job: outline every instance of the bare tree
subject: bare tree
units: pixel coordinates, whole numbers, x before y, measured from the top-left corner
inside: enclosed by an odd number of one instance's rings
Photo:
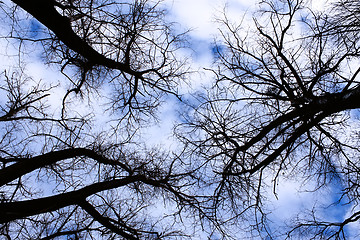
[[[164,13],[156,2],[144,0],[126,1],[86,1],[17,0],[10,2],[0,2],[2,19],[9,27],[8,35],[2,36],[10,45],[17,47],[20,66],[13,66],[9,69],[4,69],[1,75],[0,144],[0,158],[1,164],[0,236],[5,239],[107,239],[160,239],[187,235],[174,226],[179,221],[178,217],[185,205],[196,207],[196,199],[184,193],[183,169],[168,152],[146,148],[136,135],[137,129],[142,127],[142,121],[149,122],[162,100],[163,95],[171,94],[178,97],[176,88],[186,72],[182,63],[175,53],[181,42],[181,35],[174,35],[170,24],[163,21]],[[42,47],[41,59],[44,66],[60,72],[63,76],[60,82],[36,79],[26,67],[24,62],[27,56],[31,56],[30,44],[38,49]],[[164,205],[159,199],[170,205],[166,214],[151,214]],[[65,86],[67,89],[60,102],[53,95]],[[96,125],[99,120],[108,123],[107,127]],[[167,213],[168,220],[162,220]],[[101,119],[108,117],[108,121]]]
[[[360,21],[359,16],[359,4],[357,1],[349,0],[341,0],[333,4],[333,9],[329,17],[325,16],[328,26],[323,32],[332,36],[339,39],[340,41],[349,38],[350,41],[354,41],[359,38],[359,30],[358,26]]]
[[[221,30],[223,41],[219,43],[218,53],[219,62],[218,67],[211,71],[217,76],[214,86],[206,90],[206,94],[199,94],[190,105],[189,115],[184,114],[184,122],[178,126],[178,136],[184,142],[186,149],[182,157],[190,162],[196,170],[194,175],[203,180],[200,188],[206,188],[212,197],[204,206],[214,218],[228,226],[232,232],[240,228],[251,233],[252,238],[271,239],[277,236],[304,239],[344,239],[349,235],[345,228],[350,223],[357,223],[360,217],[357,206],[359,199],[359,153],[357,124],[352,109],[360,109],[360,100],[359,68],[358,61],[360,52],[356,22],[352,25],[354,19],[358,19],[358,1],[341,1],[336,8],[339,14],[327,13],[317,13],[306,7],[302,0],[271,1],[265,0],[260,3],[260,10],[254,15],[252,24],[232,22],[225,14]],[[321,193],[327,187],[333,184],[340,188],[337,200],[351,207],[347,217],[337,222],[330,218],[326,219],[321,214],[321,208],[315,202],[313,209],[307,209],[309,214],[300,213],[293,223],[284,223],[288,231],[275,229],[275,224],[271,224],[267,199],[277,195],[277,186],[290,179],[300,182],[313,191]]]
[[[359,221],[359,149],[355,110],[360,107],[359,54],[356,1],[340,1],[333,12],[325,13],[312,12],[302,0],[263,0],[251,26],[234,23],[226,16],[221,20],[223,41],[218,43],[218,64],[213,70],[216,84],[188,102],[189,111],[183,111],[184,120],[175,130],[185,149],[175,154],[147,147],[136,132],[154,118],[164,95],[170,94],[178,98],[177,87],[187,72],[176,54],[182,40],[163,19],[165,12],[160,9],[159,3],[145,0],[126,1],[104,0],[95,1],[59,0],[13,0],[0,2],[2,21],[8,23],[8,34],[1,37],[18,50],[19,65],[2,70],[0,90],[0,154],[1,168],[0,235],[6,239],[135,239],[196,238],[195,231],[199,228],[210,238],[243,238],[269,238],[346,239],[349,235],[346,227]],[[268,199],[277,196],[277,186],[291,178],[321,194],[328,187],[335,184],[339,189],[337,202],[346,204],[347,217],[338,221],[323,216],[319,205],[298,214],[292,223],[286,222],[286,229],[276,229],[271,220],[271,208],[267,205]],[[22,63],[31,53],[29,45],[40,47],[42,64],[62,74],[61,81],[39,80]],[[58,102],[53,96],[65,86],[65,91]],[[189,221],[194,232],[181,232]],[[109,119],[106,126],[100,126],[104,114]]]

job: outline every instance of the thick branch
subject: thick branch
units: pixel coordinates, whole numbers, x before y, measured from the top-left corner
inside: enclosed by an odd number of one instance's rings
[[[13,164],[0,170],[0,187],[22,176],[35,170],[55,163],[59,161],[64,160],[71,158],[83,156],[93,159],[101,163],[115,165],[119,166],[131,174],[131,169],[124,164],[118,161],[108,159],[92,150],[83,148],[76,148],[72,149],[68,149],[51,152],[34,157],[30,158],[21,158],[10,160],[8,161],[17,161]]]
[[[262,168],[267,166],[272,162],[289,146],[307,131],[318,124],[325,118],[335,113],[350,109],[355,109],[360,108],[360,85],[358,87],[344,92],[331,94],[319,97],[309,104],[301,108],[295,110],[276,119],[263,128],[262,131],[248,142],[237,148],[237,152],[244,152],[264,137],[272,130],[279,126],[283,123],[292,119],[299,117],[303,118],[304,123],[293,132],[290,138],[286,140],[283,144],[261,162],[250,169],[245,170],[238,173],[228,173],[228,167],[225,168],[224,173],[226,175],[240,175],[246,173],[252,174]],[[233,159],[229,164],[232,165],[234,161]],[[316,114],[317,116],[313,118]]]
[[[272,162],[288,147],[292,144],[301,136],[307,131],[313,127],[317,124],[323,119],[327,116],[327,113],[320,113],[316,118],[309,122],[302,125],[293,133],[289,139],[288,139],[279,147],[272,153],[262,161],[261,162],[250,169],[245,170],[240,172],[241,173],[236,173],[233,175],[239,175],[243,174],[248,173],[252,174],[263,168],[267,166]]]
[[[16,4],[22,8],[44,25],[56,35],[67,47],[76,52],[88,60],[89,63],[93,65],[100,65],[108,67],[108,68],[117,69],[135,76],[141,78],[142,72],[138,72],[131,69],[129,65],[119,62],[113,60],[106,57],[98,52],[94,49],[83,39],[78,36],[73,30],[70,24],[70,20],[66,17],[61,15],[55,8],[55,0],[11,0]]]
[[[118,234],[129,240],[133,240],[140,239],[126,232],[122,229],[116,226],[110,222],[108,218],[104,216],[97,211],[94,206],[93,206],[88,202],[84,200],[79,203],[80,207],[82,208],[97,221],[107,228],[113,232]]]
[[[0,223],[4,223],[18,219],[20,219],[35,215],[54,211],[64,207],[74,205],[85,200],[89,196],[102,191],[120,187],[132,183],[142,181],[146,181],[145,177],[137,175],[138,176],[130,176],[120,179],[104,182],[96,183],[85,187],[81,189],[48,197],[30,200],[16,202],[0,203]]]

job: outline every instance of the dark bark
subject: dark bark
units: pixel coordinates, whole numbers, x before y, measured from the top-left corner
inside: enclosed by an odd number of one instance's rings
[[[82,202],[88,197],[96,193],[103,191],[120,187],[127,185],[131,183],[142,181],[147,181],[143,176],[129,176],[121,179],[104,182],[95,183],[78,190],[73,191],[60,194],[53,196],[29,200],[20,201],[16,202],[8,202],[0,203],[0,223],[4,223],[18,219],[26,218],[27,217],[40,214],[54,211],[64,207],[73,205],[78,204]]]
[[[81,207],[90,215],[97,221],[107,228],[113,232],[118,234],[123,237],[127,239],[132,240],[140,239],[138,235],[136,233],[134,234],[127,233],[125,230],[120,227],[116,226],[109,221],[109,219],[101,215],[91,204],[86,201],[82,201],[80,202],[79,203],[80,208]]]
[[[87,64],[90,66],[97,65],[101,65],[112,69],[116,69],[135,76],[141,78],[143,72],[133,71],[128,64],[121,63],[108,58],[101,54],[95,50],[83,39],[76,34],[73,30],[70,24],[70,20],[66,17],[61,15],[55,8],[55,0],[35,0],[31,1],[23,0],[13,0],[13,2],[22,8],[30,14],[55,34],[58,39],[64,43],[67,47],[83,56],[88,62]]]
[[[35,157],[28,158],[24,158],[4,159],[8,162],[17,162],[0,170],[0,187],[20,177],[37,169],[45,167],[58,162],[58,161],[65,160],[70,158],[79,157],[87,157],[99,162],[103,164],[108,164],[116,166],[119,166],[131,174],[130,168],[123,163],[119,161],[111,160],[92,150],[83,148],[75,148],[71,149],[68,149],[51,152],[40,155]]]
[[[39,80],[27,75],[27,69],[9,76],[5,73],[5,82],[0,84],[0,91],[9,98],[1,103],[0,129],[5,130],[0,137],[0,185],[2,189],[0,205],[0,235],[12,237],[16,235],[31,239],[49,239],[62,236],[92,238],[102,233],[106,239],[119,235],[126,239],[134,239],[155,235],[162,239],[162,234],[155,233],[157,226],[138,214],[148,207],[148,202],[144,201],[148,196],[152,199],[163,197],[181,205],[192,205],[191,196],[181,194],[182,187],[175,180],[184,178],[185,174],[173,175],[173,160],[155,151],[147,151],[144,143],[139,143],[137,132],[142,126],[142,120],[149,122],[161,100],[161,96],[168,93],[176,95],[177,79],[183,78],[182,63],[177,61],[175,53],[178,37],[171,34],[170,27],[164,23],[163,12],[151,1],[96,1],[15,0],[8,6],[2,5],[0,9],[13,26],[9,31],[8,39],[42,44],[44,51],[35,57],[44,57],[46,63],[56,68],[64,77],[52,85],[46,81],[43,85]],[[25,22],[30,23],[29,32],[33,31],[31,24],[36,20],[43,25],[40,39],[23,30],[18,36],[16,26],[22,24],[24,11],[30,15]],[[64,93],[62,105],[53,107],[52,94],[67,83],[76,86]],[[46,197],[34,189],[31,181],[27,181],[27,176],[51,188],[56,195]],[[110,115],[102,133],[92,120],[104,118],[95,116],[99,107]],[[126,189],[126,194],[112,194],[116,188]],[[19,59],[28,52],[19,45]],[[79,111],[86,98],[90,104]],[[106,104],[97,107],[97,97]],[[73,209],[69,213],[61,209],[66,208]],[[96,146],[88,150],[86,146]]]

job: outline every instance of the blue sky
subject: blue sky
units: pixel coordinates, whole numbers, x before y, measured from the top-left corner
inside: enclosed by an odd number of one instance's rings
[[[222,12],[225,6],[229,17],[235,21],[256,8],[256,1],[245,0],[166,0],[163,2],[169,11],[168,20],[179,23],[180,31],[191,29],[189,33],[189,40],[193,51],[186,51],[186,54],[192,53],[191,66],[200,71],[193,79],[192,85],[193,89],[186,89],[189,91],[199,90],[201,85],[210,82],[212,78],[211,74],[207,71],[203,71],[203,67],[210,67],[214,60],[214,48],[222,48],[214,45],[214,39],[219,38],[219,26],[214,19],[221,18]],[[305,209],[309,209],[314,202],[318,202],[330,205],[333,201],[337,200],[339,187],[335,184],[328,188],[328,193],[323,193],[327,196],[332,195],[328,198],[323,198],[324,195],[312,195],[304,191],[312,188],[312,183],[305,187],[294,181],[289,181],[284,179],[278,187],[278,196],[276,199],[270,192],[268,197],[272,199],[273,214],[271,216],[272,220],[281,222],[292,218],[294,214]],[[161,145],[166,148],[170,148],[174,147],[171,139],[173,123],[178,121],[178,108],[173,106],[177,101],[169,97],[167,102],[164,103],[159,114],[160,122],[144,132],[145,141],[152,142],[156,145]],[[62,77],[54,75],[56,71],[52,72],[51,69],[46,69],[41,63],[34,60],[34,57],[24,56],[30,63],[26,66],[30,73],[37,78],[42,79],[53,78],[54,82]],[[340,222],[347,214],[344,208],[339,209],[335,206],[331,212],[331,218],[338,218]],[[313,10],[320,10],[324,9],[325,0],[311,1]],[[2,42],[1,47],[1,53],[5,53],[16,54],[15,49],[7,48],[6,43]],[[32,37],[36,37],[38,26],[36,22],[31,22]],[[57,99],[60,99],[64,92],[56,92]],[[4,55],[0,55],[0,60],[9,61]],[[251,18],[251,14],[246,19],[248,22]]]
[[[199,78],[194,79],[199,82],[192,85],[196,89],[200,89],[200,85],[211,82],[212,76],[201,68],[210,67],[216,57],[214,54],[214,49],[222,47],[214,44],[214,39],[220,39],[219,30],[220,25],[216,22],[216,18],[221,18],[224,9],[226,9],[227,17],[236,22],[242,19],[246,13],[245,19],[250,25],[251,21],[251,12],[257,8],[256,1],[242,0],[175,0],[166,0],[165,3],[170,12],[169,17],[170,21],[178,22],[182,30],[191,29],[189,34],[191,46],[194,50],[191,61],[194,68],[198,68],[201,73]],[[275,196],[270,188],[268,197],[270,200],[268,207],[273,212],[269,216],[272,223],[273,230],[280,227],[285,223],[289,223],[300,213],[305,213],[315,207],[327,207],[323,210],[319,210],[319,215],[325,220],[342,222],[349,214],[350,206],[344,206],[345,199],[338,204],[332,204],[338,201],[341,196],[341,188],[340,183],[335,182],[322,191],[314,194],[309,191],[315,188],[316,182],[309,182],[305,185],[293,179],[281,179]],[[157,136],[156,139],[162,139],[156,144],[171,146],[171,122],[177,121],[177,108],[173,107],[174,102],[170,101],[164,105],[164,110],[161,114],[161,120],[160,124],[150,129],[149,138]],[[309,2],[313,11],[321,11],[325,9],[332,0],[317,0]],[[355,224],[350,224],[345,231],[351,231]]]
[[[195,52],[192,59],[194,66],[205,67],[210,66],[214,59],[213,50],[218,47],[214,43],[214,39],[219,39],[219,26],[214,19],[221,18],[223,10],[226,9],[227,15],[231,20],[238,21],[246,14],[245,21],[251,21],[251,13],[257,6],[256,1],[244,0],[196,0],[166,0],[170,10],[170,20],[176,21],[185,29],[192,29],[189,34],[192,45]],[[333,221],[343,221],[351,208],[350,206],[344,206],[345,199],[338,204],[332,205],[339,199],[341,195],[339,183],[334,183],[328,186],[323,192],[314,194],[309,191],[315,187],[316,182],[309,182],[305,185],[293,180],[283,179],[277,188],[277,198],[270,191],[269,196],[271,203],[272,213],[269,218],[274,221],[274,228],[292,220],[299,213],[307,211],[312,209],[314,205],[318,206],[329,206],[319,214],[326,220]],[[309,5],[313,11],[322,11],[326,9],[333,0],[311,0]],[[206,83],[211,76],[204,73],[202,81]],[[347,230],[351,229],[353,225],[349,225]]]

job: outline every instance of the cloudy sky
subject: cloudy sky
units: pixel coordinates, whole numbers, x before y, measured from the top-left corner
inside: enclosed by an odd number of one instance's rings
[[[256,1],[248,0],[165,0],[164,4],[169,11],[168,20],[179,23],[178,25],[181,30],[191,29],[189,35],[193,50],[191,62],[193,61],[192,65],[200,69],[204,67],[208,67],[213,62],[212,48],[214,40],[219,34],[216,18],[221,18],[223,10],[226,9],[229,17],[236,20],[242,17],[245,13],[253,11],[256,7]],[[312,195],[308,193],[299,193],[298,191],[301,187],[294,181],[285,181],[278,187],[277,198],[272,195],[274,212],[272,217],[274,221],[291,218],[292,214],[312,206],[312,202],[319,201],[329,205],[335,196],[325,199],[318,199],[318,195]],[[157,144],[167,144],[171,145],[171,141],[168,141],[171,135],[173,123],[177,118],[177,113],[170,98],[168,103],[163,106],[163,110],[160,114],[160,123],[149,130],[146,136]],[[38,78],[45,79],[54,74],[51,70],[43,68],[41,63],[31,60],[30,67],[34,76]],[[0,60],[4,62],[9,62],[5,56],[16,54],[15,50],[7,47],[6,43],[2,42],[2,55],[0,55]],[[329,209],[328,214],[341,220],[346,216],[347,212],[334,207]],[[330,2],[325,0],[317,0],[311,2],[312,10],[323,10],[326,2]],[[201,82],[208,81],[211,76],[205,73],[201,75],[201,79],[198,78],[195,80]],[[333,189],[329,188],[329,194],[332,195],[336,192],[336,185]],[[59,96],[64,93],[58,93]]]
[[[164,0],[165,8],[169,11],[168,18],[170,22],[178,23],[179,32],[190,30],[188,34],[192,50],[191,53],[191,66],[195,69],[199,69],[201,73],[192,82],[192,87],[197,88],[210,81],[212,77],[208,71],[203,71],[203,68],[209,68],[214,61],[213,49],[215,40],[220,38],[219,30],[220,26],[216,19],[222,19],[224,11],[226,11],[226,16],[235,22],[244,21],[244,16],[248,21],[252,21],[251,17],[253,12],[257,9],[258,5],[256,0]],[[175,109],[171,101],[163,106],[164,110],[160,119],[170,119],[167,121],[163,121],[161,127],[167,126],[167,129],[171,129],[172,124],[176,119]],[[310,0],[311,10],[318,11],[324,10],[327,5],[335,0]],[[149,139],[151,138],[158,132],[167,133],[168,136],[171,135],[171,130],[159,130],[159,126],[150,131]],[[162,139],[162,144],[169,143],[165,133],[155,139]]]
[[[209,66],[213,60],[212,52],[211,51],[213,40],[219,36],[219,26],[216,22],[215,18],[221,18],[224,9],[226,9],[227,15],[230,19],[239,20],[247,13],[250,17],[252,12],[257,8],[256,1],[246,0],[165,0],[170,12],[169,19],[178,22],[185,29],[191,29],[189,34],[192,42],[195,53],[192,60],[196,66]],[[303,211],[307,211],[312,209],[314,203],[321,205],[328,206],[324,212],[319,214],[326,219],[336,221],[342,221],[349,216],[348,211],[351,207],[346,207],[339,205],[330,205],[341,196],[339,194],[339,189],[336,183],[318,194],[313,194],[307,191],[315,186],[310,183],[305,187],[293,180],[282,179],[281,183],[277,188],[277,195],[271,195],[273,212],[271,219],[274,223],[279,222],[288,221],[296,214]],[[321,11],[327,8],[333,0],[315,0],[310,2],[310,6],[313,11]],[[172,107],[167,107],[162,119],[168,119],[175,122],[175,113],[171,112]],[[350,231],[357,224],[350,224],[347,231]],[[162,122],[167,126],[168,121]],[[205,74],[205,78],[212,77]],[[150,134],[156,134],[156,131]],[[164,133],[165,131],[159,131]]]

